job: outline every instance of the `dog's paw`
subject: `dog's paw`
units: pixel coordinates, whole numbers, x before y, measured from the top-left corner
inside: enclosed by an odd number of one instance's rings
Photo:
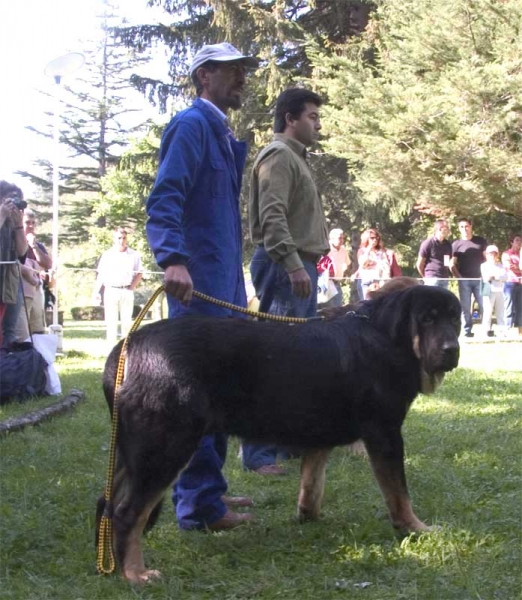
[[[437,530],[436,526],[431,527],[419,520],[414,521],[409,523],[395,524],[394,523],[394,527],[398,535],[402,537],[407,536],[424,533]]]
[[[135,584],[144,584],[161,578],[161,573],[157,570],[146,570],[141,572],[135,571],[125,572],[124,576],[130,583]]]
[[[298,522],[303,523],[311,521],[316,521],[320,518],[319,510],[312,509],[302,506],[298,506],[297,513]]]

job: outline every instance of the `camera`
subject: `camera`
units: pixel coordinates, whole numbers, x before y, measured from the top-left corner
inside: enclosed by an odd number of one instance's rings
[[[27,206],[27,202],[24,200],[18,197],[13,197],[12,196],[11,201],[15,206],[17,208],[20,210],[24,210]]]

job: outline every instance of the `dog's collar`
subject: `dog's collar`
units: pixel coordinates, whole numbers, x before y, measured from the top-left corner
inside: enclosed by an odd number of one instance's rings
[[[367,320],[371,320],[370,319],[368,315],[359,313],[355,311],[349,311],[343,316],[346,317],[353,317]]]

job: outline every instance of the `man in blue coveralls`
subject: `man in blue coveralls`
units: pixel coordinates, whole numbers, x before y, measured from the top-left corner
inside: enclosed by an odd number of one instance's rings
[[[178,113],[165,128],[160,149],[160,162],[155,184],[146,205],[148,218],[146,230],[149,243],[159,266],[164,269],[164,281],[167,294],[170,319],[189,314],[229,317],[240,314],[193,297],[193,289],[218,299],[243,307],[247,306],[242,261],[242,238],[239,200],[242,176],[248,146],[233,137],[227,121],[227,111],[240,109],[245,84],[247,68],[257,68],[257,59],[243,55],[228,42],[204,46],[195,56],[189,71],[198,96],[191,107]],[[174,486],[173,499],[180,529],[208,529],[214,531],[233,528],[251,519],[252,514],[233,512],[230,507],[253,505],[250,498],[226,496],[227,484],[222,474],[227,448],[227,437],[221,434],[205,436],[193,458]]]

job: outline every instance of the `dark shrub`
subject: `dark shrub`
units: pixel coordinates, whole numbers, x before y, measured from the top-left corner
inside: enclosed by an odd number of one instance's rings
[[[71,308],[71,313],[73,320],[82,320],[86,321],[97,320],[104,320],[104,308],[101,306],[85,306],[83,307],[75,307]]]

